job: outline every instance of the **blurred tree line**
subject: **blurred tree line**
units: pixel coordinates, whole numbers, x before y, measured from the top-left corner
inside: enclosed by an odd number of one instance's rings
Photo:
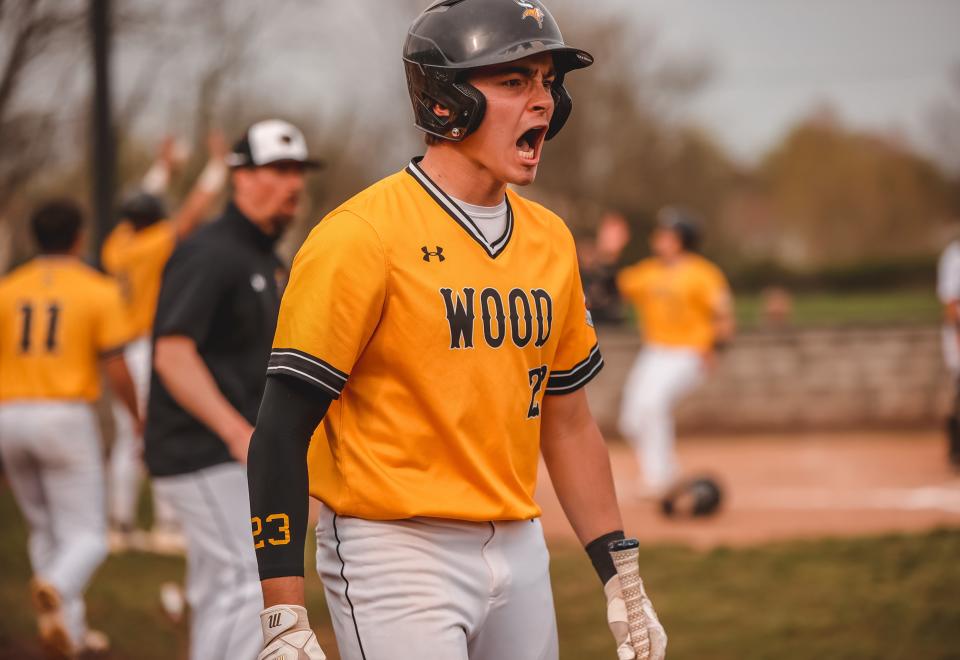
[[[526,193],[548,204],[566,218],[576,235],[588,241],[604,212],[617,209],[628,218],[634,235],[622,258],[629,261],[646,253],[645,237],[657,207],[682,203],[706,219],[706,251],[728,268],[741,286],[760,286],[770,281],[799,286],[884,286],[932,279],[932,262],[960,215],[960,178],[893,136],[864,133],[850,128],[827,107],[815,110],[754,166],[735,162],[712,135],[683,118],[689,101],[709,84],[714,71],[704,54],[664,54],[654,32],[634,22],[599,14],[572,0],[551,1],[568,40],[593,52],[597,65],[568,79],[576,108],[565,130],[547,147],[538,182]],[[360,0],[335,6],[303,0],[258,3],[248,0],[115,1],[116,128],[120,144],[118,197],[141,177],[162,134],[170,131],[197,145],[214,124],[236,137],[251,121],[276,114],[302,126],[312,147],[331,166],[312,178],[303,220],[286,242],[289,253],[322,215],[369,183],[401,166],[424,147],[409,112],[398,54],[407,24],[427,0]],[[86,168],[89,84],[84,0],[0,0],[0,267],[30,255],[23,221],[36,200],[55,194],[87,200],[91,173]],[[931,110],[930,125],[947,155],[960,132],[960,73],[952,95]],[[198,148],[170,195],[182,196],[205,157]]]

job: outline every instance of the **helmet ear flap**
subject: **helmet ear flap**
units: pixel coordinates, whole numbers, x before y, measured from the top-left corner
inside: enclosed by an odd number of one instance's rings
[[[482,92],[471,84],[464,82],[454,83],[454,88],[463,95],[464,98],[469,100],[468,105],[472,106],[470,110],[460,110],[460,120],[457,124],[461,126],[461,135],[458,137],[448,137],[456,141],[460,141],[473,132],[480,124],[485,114],[486,106],[486,99]]]
[[[485,113],[485,98],[479,90],[464,82],[450,81],[448,72],[423,67],[417,63],[406,61],[408,85],[418,128],[433,136],[455,142],[461,141],[478,126]],[[436,103],[449,110],[449,116],[439,116],[433,111]]]
[[[554,112],[545,139],[550,140],[561,130],[567,121],[571,113],[573,104],[572,98],[564,86],[562,76],[554,84],[551,89],[551,93],[553,97],[555,106]]]

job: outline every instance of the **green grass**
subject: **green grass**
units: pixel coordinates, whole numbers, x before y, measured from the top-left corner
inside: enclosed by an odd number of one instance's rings
[[[960,658],[960,530],[944,530],[921,535],[774,544],[750,549],[720,549],[706,553],[675,546],[651,546],[641,552],[642,573],[670,637],[670,660],[774,660],[844,659],[925,660]],[[186,626],[168,623],[158,610],[157,591],[162,581],[182,578],[183,561],[138,554],[111,557],[97,574],[88,596],[91,623],[106,630],[114,640],[113,658],[155,660],[185,657]],[[566,660],[614,659],[600,586],[582,550],[573,544],[553,544],[553,586],[557,604],[562,657]],[[28,571],[23,524],[6,486],[0,486],[0,514],[4,523],[0,548],[0,612],[0,658],[38,658],[26,593]],[[332,639],[319,579],[308,567],[308,602],[323,643]]]
[[[801,327],[846,325],[913,324],[938,324],[942,314],[940,305],[934,292],[926,290],[897,290],[895,291],[855,293],[802,293],[795,296],[793,302],[793,325]],[[736,296],[736,316],[740,327],[751,328],[760,326],[762,302],[760,294],[744,294]]]

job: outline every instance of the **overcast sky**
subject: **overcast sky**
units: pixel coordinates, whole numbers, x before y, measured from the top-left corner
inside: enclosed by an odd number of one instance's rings
[[[960,0],[552,0],[552,5],[575,4],[600,14],[607,13],[655,30],[660,43],[660,54],[704,54],[714,70],[709,86],[684,108],[695,120],[709,128],[731,153],[749,163],[775,144],[796,121],[826,102],[833,105],[850,126],[901,132],[916,146],[930,148],[930,130],[924,125],[936,100],[950,97],[950,67],[960,67]],[[348,105],[368,122],[382,122],[395,115],[396,105],[407,102],[399,53],[412,10],[390,0],[289,0],[275,4],[255,50],[258,70],[245,76],[247,90],[296,107],[316,108],[319,117]],[[166,115],[184,99],[179,87],[168,102],[158,96],[155,108]],[[960,106],[960,90],[951,92]]]
[[[704,50],[717,69],[709,88],[697,98],[691,111],[701,122],[714,129],[716,134],[735,154],[750,159],[773,144],[794,121],[825,100],[833,104],[850,124],[886,130],[899,127],[918,145],[930,140],[923,123],[936,99],[948,96],[950,67],[960,66],[960,0],[594,0],[593,6],[615,6],[656,27],[666,48],[683,51]]]

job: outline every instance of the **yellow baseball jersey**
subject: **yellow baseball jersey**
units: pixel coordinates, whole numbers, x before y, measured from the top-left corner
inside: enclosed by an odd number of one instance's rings
[[[137,336],[151,334],[164,268],[176,245],[176,232],[172,222],[164,220],[136,232],[130,222],[121,222],[110,234],[102,247],[102,261],[105,269],[119,280],[131,321],[132,330]]]
[[[714,342],[714,316],[717,303],[721,298],[729,295],[729,287],[723,274],[714,264],[700,256],[691,254],[669,267],[661,259],[649,258],[622,270],[617,276],[617,285],[622,295],[634,305],[639,314],[640,329],[646,342],[659,345],[708,349]]]
[[[572,237],[562,219],[509,191],[507,228],[501,237],[489,243],[466,213],[428,178],[415,161],[405,170],[381,181],[339,207],[318,224],[297,254],[283,299],[268,374],[301,377],[335,398],[312,440],[308,455],[311,493],[339,514],[377,520],[425,516],[477,521],[528,519],[541,513],[534,499],[540,442],[540,418],[543,396],[568,394],[583,386],[603,367],[596,336],[585,306]]]
[[[101,395],[97,359],[120,350],[131,337],[128,318],[117,283],[73,257],[45,256],[34,259],[0,280],[0,402],[16,400],[95,400]]]

